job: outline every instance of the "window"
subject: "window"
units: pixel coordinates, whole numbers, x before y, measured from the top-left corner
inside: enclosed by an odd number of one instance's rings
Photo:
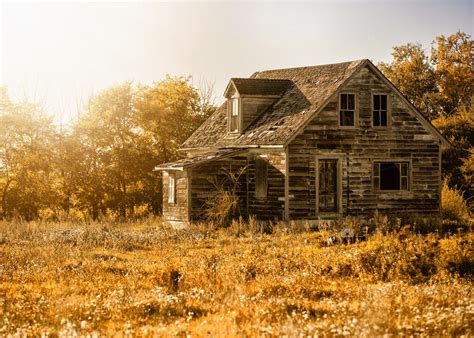
[[[375,162],[373,170],[374,184],[374,189],[382,191],[390,191],[409,190],[409,162]]]
[[[177,203],[176,202],[176,178],[175,173],[169,173],[168,178],[169,176],[168,195],[168,203],[173,204]]]
[[[339,120],[340,126],[351,126],[351,127],[355,126],[355,94],[341,94],[340,97],[340,105]]]
[[[268,183],[268,169],[266,160],[262,158],[257,158],[255,162],[255,197],[257,198],[261,198],[263,199],[267,197]]]
[[[382,95],[376,94],[378,95],[373,95],[373,126],[376,127],[386,127],[388,126],[388,122],[387,95]]]
[[[230,124],[229,129],[230,127],[230,132],[236,132],[238,131],[239,119],[239,99],[237,98],[233,98],[235,99],[231,99],[230,106]]]

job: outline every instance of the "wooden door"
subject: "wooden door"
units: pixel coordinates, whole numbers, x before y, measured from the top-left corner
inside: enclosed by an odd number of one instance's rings
[[[318,159],[318,171],[317,208],[318,212],[338,212],[338,166],[338,159]]]

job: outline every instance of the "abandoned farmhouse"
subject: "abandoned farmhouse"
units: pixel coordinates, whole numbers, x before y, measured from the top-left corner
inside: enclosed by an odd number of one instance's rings
[[[184,142],[180,149],[187,157],[176,162],[160,165],[157,169],[163,171],[163,217],[172,224],[185,224],[202,218],[204,205],[216,192],[215,183],[224,177],[226,170],[235,171],[245,168],[239,178],[236,194],[239,198],[239,212],[244,217],[252,215],[258,219],[271,220],[306,220],[331,219],[347,215],[370,216],[376,211],[383,213],[405,213],[410,212],[435,214],[440,212],[441,160],[441,146],[449,146],[446,140],[368,59],[343,63],[255,72],[250,78],[231,78],[225,91],[226,102]]]

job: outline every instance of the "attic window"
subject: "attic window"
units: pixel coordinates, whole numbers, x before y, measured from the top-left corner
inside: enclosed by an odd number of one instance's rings
[[[355,98],[355,94],[340,94],[339,125],[343,127],[354,127],[355,125]]]
[[[392,191],[409,190],[409,162],[375,162],[373,166],[373,172],[374,186],[375,190],[380,191]]]
[[[375,94],[377,95],[373,95],[373,126],[376,127],[387,127],[388,125],[388,110],[387,95],[383,94]]]
[[[239,100],[238,98],[234,98],[230,100],[230,118],[229,131],[232,132],[238,132],[239,128]]]

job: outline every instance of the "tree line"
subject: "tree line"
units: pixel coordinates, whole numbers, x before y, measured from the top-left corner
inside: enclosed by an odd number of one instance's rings
[[[37,218],[60,219],[97,219],[101,217],[126,218],[161,213],[161,174],[152,170],[156,165],[177,159],[179,145],[209,116],[215,111],[211,87],[195,88],[188,77],[168,77],[152,85],[134,85],[128,82],[103,90],[90,98],[81,116],[68,127],[63,128],[54,124],[52,118],[42,111],[39,105],[27,101],[14,102],[9,98],[6,88],[0,88],[0,218],[19,217],[29,221]],[[468,33],[458,32],[449,36],[437,36],[433,43],[430,57],[419,43],[394,47],[391,63],[378,63],[379,68],[402,92],[451,142],[453,147],[443,152],[443,173],[452,185],[462,190],[467,200],[473,196],[474,180],[474,143],[472,41]]]
[[[153,170],[157,164],[177,159],[177,147],[216,109],[211,103],[210,91],[201,91],[191,86],[189,78],[167,78],[151,86],[135,86],[128,82],[107,89],[91,97],[83,114],[69,128],[60,128],[52,122],[52,118],[43,113],[38,105],[27,102],[12,103],[4,87],[0,93],[0,218],[20,217],[27,220],[38,218],[55,218],[96,219],[102,216],[125,218],[160,212],[161,204],[161,175]]]

